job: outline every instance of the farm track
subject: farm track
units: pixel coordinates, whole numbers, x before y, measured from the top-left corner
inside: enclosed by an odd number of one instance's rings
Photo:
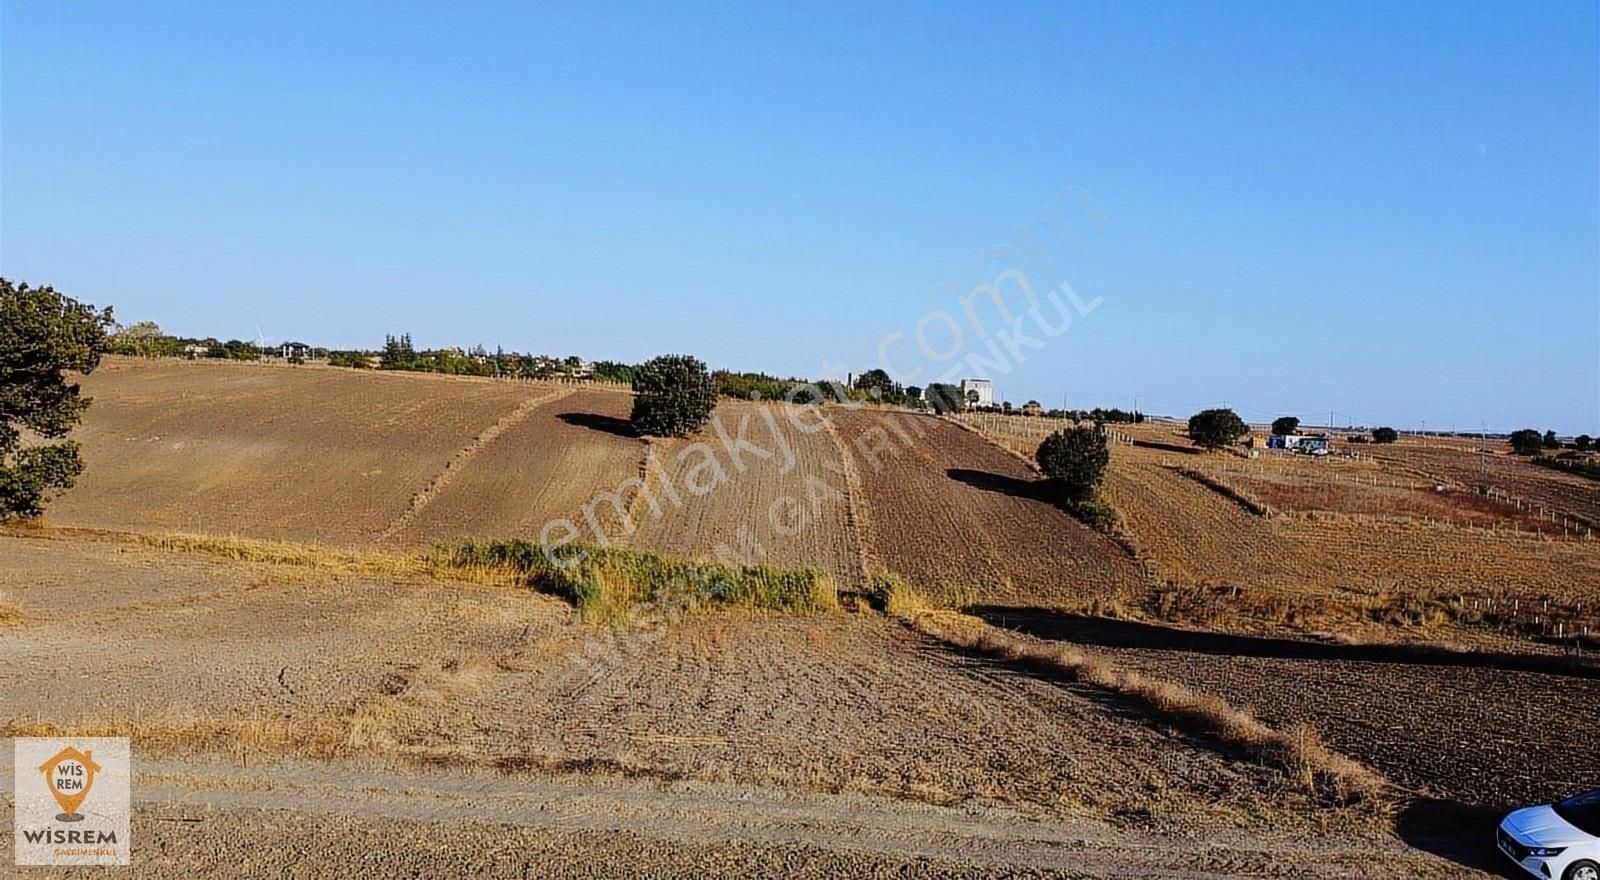
[[[443,469],[432,477],[424,488],[413,496],[407,509],[384,529],[379,537],[379,541],[389,541],[410,524],[450,483],[454,476],[482,451],[513,426],[525,419],[538,408],[555,402],[572,394],[575,389],[563,388],[542,396],[528,399],[487,427],[453,455],[445,464]]]
[[[882,569],[881,565],[874,559],[869,549],[872,545],[872,524],[866,508],[864,489],[860,475],[854,464],[854,458],[841,437],[832,419],[828,418],[825,423],[828,435],[838,456],[837,470],[844,479],[847,521],[850,534],[860,566],[861,583],[869,583],[875,572]]]

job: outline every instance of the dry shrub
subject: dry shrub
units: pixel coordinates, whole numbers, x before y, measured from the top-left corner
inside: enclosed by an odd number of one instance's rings
[[[256,716],[245,718],[205,718],[159,715],[153,717],[134,714],[63,723],[38,719],[30,721],[13,719],[0,724],[0,737],[129,737],[142,752],[161,754],[187,754],[200,751],[222,751],[241,759],[253,754],[275,754],[292,753],[310,757],[326,757],[341,753],[345,737],[345,727],[338,720],[324,717],[287,719]]]
[[[399,732],[404,728],[415,724],[429,712],[438,710],[459,698],[483,690],[493,681],[495,666],[482,658],[451,658],[402,682],[396,682],[393,691],[365,701],[358,705],[348,720],[341,745],[344,751],[359,752],[375,748],[392,749],[400,744]]]

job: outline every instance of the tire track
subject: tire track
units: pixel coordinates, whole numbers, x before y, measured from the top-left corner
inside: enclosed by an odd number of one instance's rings
[[[845,481],[846,522],[850,538],[855,542],[863,586],[870,586],[874,569],[883,569],[873,558],[870,550],[872,529],[864,503],[864,489],[849,449],[845,444],[833,420],[825,417],[823,421],[827,432],[840,456],[840,462],[837,471]],[[824,467],[830,470],[835,469],[825,462]]]
[[[413,521],[443,491],[466,464],[506,431],[525,419],[538,408],[573,394],[577,388],[560,388],[551,393],[525,400],[514,409],[480,432],[474,439],[451,456],[441,471],[433,476],[421,491],[413,495],[408,509],[388,525],[379,537],[380,541],[389,541]]]

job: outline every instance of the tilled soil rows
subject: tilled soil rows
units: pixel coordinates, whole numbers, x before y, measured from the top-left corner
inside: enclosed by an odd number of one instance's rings
[[[1109,538],[1074,519],[1044,498],[1039,477],[1026,464],[972,432],[945,421],[920,415],[830,408],[841,439],[852,454],[864,493],[870,556],[887,569],[904,577],[921,590],[976,601],[1041,606],[1132,594],[1142,588],[1144,578],[1136,562]]]
[[[327,368],[274,367],[110,358],[81,384],[94,402],[73,438],[82,444],[86,468],[76,487],[50,504],[49,519],[65,524],[154,531],[188,531],[346,545],[375,542],[465,445],[530,399],[552,394],[559,386],[501,383]]]
[[[626,428],[632,398],[616,391],[579,390],[542,404],[479,451],[453,477],[446,487],[395,536],[403,542],[418,543],[465,538],[515,538],[538,541],[547,523],[564,520],[587,531],[585,509],[596,505],[598,519],[610,510],[602,496],[617,491],[628,479],[637,477],[645,445]],[[563,527],[557,524],[550,534],[559,537]],[[632,495],[624,486],[623,500]]]
[[[841,456],[825,431],[814,428],[816,410],[801,410],[781,404],[760,404],[723,400],[713,417],[723,430],[708,427],[692,438],[653,442],[655,463],[647,485],[657,508],[642,498],[631,507],[637,531],[622,538],[626,545],[691,558],[711,558],[719,561],[825,569],[841,587],[859,587],[863,581],[860,549],[849,520],[847,485],[840,463]]]
[[[1392,782],[1432,796],[1495,809],[1545,801],[1593,786],[1600,780],[1600,744],[1594,736],[1595,707],[1600,704],[1600,680],[1586,677],[1506,670],[1483,666],[1342,659],[1339,645],[1325,645],[1326,657],[1277,657],[1271,640],[1216,635],[1081,618],[1011,613],[993,621],[1044,637],[1060,637],[1105,652],[1121,664],[1219,696],[1237,706],[1250,708],[1274,727],[1306,722],[1318,729],[1329,744],[1383,772]]]

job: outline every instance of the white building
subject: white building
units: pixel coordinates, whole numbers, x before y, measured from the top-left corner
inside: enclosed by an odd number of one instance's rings
[[[961,379],[960,388],[969,406],[982,407],[989,407],[994,405],[994,394],[991,380],[982,378]]]

